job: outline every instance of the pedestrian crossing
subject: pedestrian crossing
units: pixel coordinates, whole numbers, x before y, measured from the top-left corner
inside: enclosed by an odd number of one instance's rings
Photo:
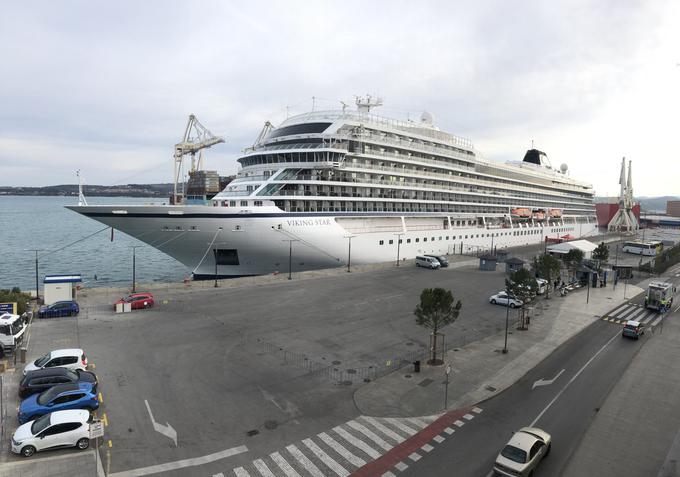
[[[602,320],[615,324],[623,324],[629,320],[637,321],[641,323],[648,329],[658,325],[663,318],[665,316],[654,310],[645,308],[643,305],[630,303],[623,304],[602,317]]]
[[[346,477],[370,462],[374,461],[420,432],[443,415],[442,414],[414,418],[380,418],[365,416],[360,416],[328,430],[289,445],[278,451],[254,460],[248,464],[212,475],[212,477],[326,477],[330,476]],[[436,435],[430,443],[435,445],[442,442],[456,431],[450,427],[459,428],[483,411],[476,407],[445,429],[446,434]],[[408,456],[408,461],[414,462],[421,458],[421,454],[414,452]],[[408,467],[407,462],[400,462],[393,467],[399,471]],[[418,451],[429,452],[434,448],[426,443]],[[382,475],[394,475],[390,471]]]

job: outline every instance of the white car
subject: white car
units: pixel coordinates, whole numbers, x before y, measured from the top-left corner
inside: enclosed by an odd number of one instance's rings
[[[549,454],[551,447],[551,435],[539,428],[525,427],[514,433],[510,440],[497,456],[493,469],[495,476],[524,477],[533,475],[536,468],[542,459]]]
[[[65,410],[52,412],[18,427],[12,438],[11,445],[12,452],[23,455],[25,457],[30,457],[37,451],[67,447],[76,447],[81,450],[89,448],[89,425],[90,413],[86,410]]]
[[[511,308],[520,307],[524,304],[522,301],[514,297],[509,295],[505,291],[501,291],[496,294],[491,296],[489,300],[491,304],[496,304],[508,306]]]
[[[82,349],[60,349],[49,352],[36,360],[27,364],[24,369],[23,374],[25,375],[30,371],[41,369],[56,367],[63,367],[75,371],[79,369],[83,370],[87,369],[88,360]]]

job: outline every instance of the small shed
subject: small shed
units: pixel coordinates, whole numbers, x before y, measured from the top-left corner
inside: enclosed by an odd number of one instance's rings
[[[515,272],[523,268],[524,268],[525,261],[515,257],[511,257],[505,261],[506,267],[506,273],[510,274]]]
[[[495,254],[497,256],[498,262],[502,263],[506,261],[508,257],[508,251],[504,249],[500,250],[497,250]]]
[[[557,244],[547,246],[547,252],[554,255],[560,256],[565,255],[572,249],[578,249],[582,251],[585,259],[590,259],[593,251],[597,246],[591,242],[586,240],[575,240],[568,242],[564,242]]]
[[[496,256],[488,254],[489,255],[483,255],[479,257],[479,269],[485,271],[495,271],[498,260]]]
[[[43,282],[44,288],[44,303],[48,305],[59,301],[76,299],[78,284],[82,282],[81,275],[46,275]]]

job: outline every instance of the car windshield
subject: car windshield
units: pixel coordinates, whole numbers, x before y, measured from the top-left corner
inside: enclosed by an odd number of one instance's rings
[[[33,435],[36,435],[42,431],[49,426],[50,422],[50,414],[47,414],[34,421],[31,427],[31,431]]]
[[[636,330],[637,328],[637,326],[635,325],[626,324],[625,327],[627,329],[632,330]]]
[[[518,463],[526,463],[526,456],[527,456],[526,452],[516,447],[510,445],[506,445],[504,449],[501,451],[501,455],[506,458]]]
[[[39,395],[37,399],[37,403],[41,405],[45,405],[51,401],[62,391],[59,387],[55,386],[45,391]]]
[[[50,355],[49,353],[39,358],[34,362],[35,366],[40,367],[42,367],[49,361]]]

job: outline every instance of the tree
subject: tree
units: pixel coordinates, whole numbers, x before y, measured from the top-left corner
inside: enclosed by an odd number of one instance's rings
[[[563,260],[567,268],[570,272],[573,277],[575,270],[582,262],[584,257],[584,253],[580,249],[572,248],[568,253],[563,256]]]
[[[538,285],[535,279],[527,269],[523,268],[511,274],[509,279],[506,279],[506,292],[511,295],[515,296],[523,302],[528,303],[537,293],[538,289]]]
[[[10,290],[6,289],[0,289],[0,303],[6,303],[17,302],[17,310],[18,314],[23,314],[27,309],[27,304],[30,299],[30,295],[21,292],[19,288],[15,287]]]
[[[438,364],[436,349],[436,337],[439,329],[454,322],[458,317],[462,305],[460,301],[455,302],[451,292],[440,288],[426,288],[421,293],[420,298],[420,302],[416,307],[414,311],[417,324],[432,330],[431,337],[432,343],[429,364]]]
[[[609,249],[607,245],[602,241],[592,252],[592,258],[597,261],[597,265],[598,271],[601,263],[607,261],[609,257]]]
[[[546,298],[549,298],[549,291],[554,279],[558,277],[560,272],[560,263],[556,258],[549,254],[543,254],[534,260],[534,264],[540,277],[548,281],[548,284],[546,292]]]

